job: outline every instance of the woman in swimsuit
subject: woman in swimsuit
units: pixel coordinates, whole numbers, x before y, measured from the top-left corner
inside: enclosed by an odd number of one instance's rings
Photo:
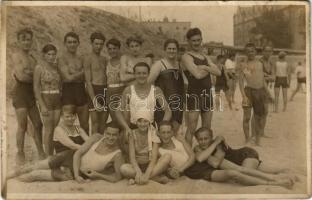
[[[88,139],[88,135],[85,132],[80,126],[74,125],[75,119],[76,121],[76,115],[75,108],[76,107],[73,106],[69,107],[63,107],[62,111],[62,115],[61,119],[62,119],[54,131],[54,136],[53,141],[56,154],[57,153],[67,150],[73,149],[75,150],[79,149],[84,142]]]
[[[172,116],[171,120],[174,128],[174,131],[176,134],[179,128],[182,123],[183,115],[183,102],[184,84],[182,74],[179,63],[177,59],[177,55],[179,47],[178,42],[174,39],[167,39],[164,44],[164,48],[166,56],[155,63],[151,68],[150,74],[148,78],[148,82],[152,84],[155,82],[155,85],[159,87],[163,92],[172,112]],[[164,114],[163,110],[155,110],[155,121],[158,123],[162,121]]]
[[[54,130],[58,123],[60,118],[61,100],[61,79],[56,63],[56,58],[57,50],[55,46],[51,44],[47,44],[42,50],[43,56],[43,62],[35,68],[34,77],[34,90],[41,114],[42,119],[44,127],[44,142],[45,151],[47,155],[52,155],[54,150],[53,145],[53,134]]]
[[[126,43],[129,49],[129,54],[122,55],[120,61],[121,66],[120,75],[120,80],[126,84],[126,85],[130,85],[135,79],[133,67],[138,63],[140,62],[144,62],[148,64],[150,66],[152,63],[152,59],[144,55],[142,49],[143,40],[141,38],[132,36],[127,39]]]

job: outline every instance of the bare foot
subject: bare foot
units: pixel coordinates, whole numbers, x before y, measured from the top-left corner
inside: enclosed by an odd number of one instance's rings
[[[152,180],[161,184],[166,184],[170,181],[168,177],[164,175],[159,175],[161,176],[156,176],[152,178]]]
[[[25,156],[24,152],[18,152],[16,155],[16,165],[19,166],[26,164],[25,163]]]
[[[133,179],[129,179],[128,184],[129,185],[134,185],[135,184],[135,180]]]
[[[294,182],[290,179],[283,179],[279,180],[275,182],[277,186],[278,185],[284,187],[288,189],[292,189],[292,188],[294,184]]]

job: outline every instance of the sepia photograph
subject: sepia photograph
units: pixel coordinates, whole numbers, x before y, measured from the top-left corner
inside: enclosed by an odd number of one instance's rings
[[[1,6],[1,96],[1,196],[5,199],[217,199],[260,198],[278,199],[311,197],[311,181],[310,56],[311,43],[310,36],[310,3],[303,1],[90,1],[2,1]]]

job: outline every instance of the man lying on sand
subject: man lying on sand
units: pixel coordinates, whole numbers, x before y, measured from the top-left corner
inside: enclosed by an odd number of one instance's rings
[[[69,168],[73,176],[76,181],[81,183],[86,181],[86,179],[100,179],[105,180],[111,182],[116,182],[122,179],[119,168],[124,162],[118,143],[119,133],[120,129],[117,125],[113,123],[109,123],[105,129],[104,136],[99,134],[95,134],[90,137],[78,150],[67,150],[52,156],[47,159],[38,162],[28,166],[23,167],[9,175],[8,175],[7,179],[15,177],[21,178],[26,175],[33,172],[44,169],[56,169],[61,167],[65,167]],[[114,173],[108,175],[108,171],[112,165],[114,168]]]
[[[232,180],[245,185],[276,185],[291,188],[295,180],[291,179],[290,175],[280,174],[286,170],[272,168],[267,166],[262,162],[259,159],[258,153],[253,149],[248,147],[244,147],[239,149],[232,149],[226,144],[222,136],[217,136],[213,141],[213,135],[212,131],[206,128],[200,128],[195,132],[195,136],[199,144],[199,145],[194,148],[196,159],[196,163],[186,170],[185,173],[188,177],[195,179],[203,179],[216,182],[227,182]]]

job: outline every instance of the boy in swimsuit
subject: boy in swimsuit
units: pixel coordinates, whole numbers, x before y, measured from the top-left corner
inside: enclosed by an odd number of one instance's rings
[[[64,37],[64,44],[66,48],[65,52],[59,59],[59,65],[58,65],[60,73],[61,74],[63,83],[62,88],[62,104],[64,107],[69,106],[75,106],[77,109],[78,119],[81,126],[85,131],[87,133],[89,133],[89,125],[88,98],[85,86],[84,79],[84,75],[83,62],[81,56],[77,55],[77,49],[80,43],[79,41],[79,37],[76,33],[72,32],[68,32]]]
[[[107,87],[107,77],[106,72],[107,62],[105,58],[100,55],[105,43],[105,38],[103,34],[99,32],[93,32],[90,37],[92,48],[92,52],[84,58],[83,64],[87,89],[89,96],[89,109],[91,117],[92,129],[92,134],[97,133],[103,134],[108,116],[108,110],[106,101],[107,101],[106,97]]]
[[[231,102],[233,103],[236,101],[234,101],[236,86],[236,64],[235,59],[236,55],[235,53],[231,52],[228,59],[226,59],[225,64],[226,73],[228,77],[229,93]]]
[[[43,149],[42,140],[42,124],[39,112],[37,107],[33,89],[33,77],[34,69],[37,63],[34,57],[30,53],[33,40],[33,32],[29,29],[23,29],[17,32],[17,39],[19,48],[13,53],[12,58],[12,62],[13,71],[16,82],[13,92],[12,101],[15,109],[17,120],[17,126],[18,126],[16,134],[17,151],[16,160],[16,165],[24,164],[25,160],[24,146],[25,134],[27,130],[27,126],[28,122],[27,117],[29,116],[30,119],[34,128],[34,139],[38,152],[40,159],[45,159],[45,154]]]
[[[167,175],[172,179],[176,179],[181,176],[184,172],[184,170],[188,168],[193,164],[195,160],[195,156],[190,145],[186,142],[184,137],[180,135],[174,136],[173,126],[171,122],[167,121],[163,121],[159,123],[159,130],[158,135],[161,141],[159,148],[159,152],[160,156],[170,155],[170,160],[169,167],[167,171]]]
[[[163,155],[158,160],[158,149],[160,141],[156,133],[156,129],[151,125],[150,121],[144,118],[139,118],[136,124],[138,128],[133,130],[132,134],[129,135],[129,152],[130,164],[125,164],[121,166],[121,171],[123,176],[129,178],[129,184],[138,184],[140,185],[147,184],[150,179],[158,182],[164,184],[168,182],[168,178],[164,176],[158,176],[166,170],[170,161],[170,155]]]
[[[213,135],[211,130],[203,127],[199,129],[194,133],[199,145],[194,148],[196,159],[196,163],[189,168],[185,170],[185,174],[189,177],[195,179],[203,179],[216,182],[226,182],[233,180],[241,184],[248,185],[276,185],[291,188],[294,182],[287,175],[277,174],[284,171],[282,170],[265,167],[263,163],[259,159],[258,153],[253,149],[246,147],[239,149],[232,149],[226,144],[224,138],[221,136],[217,136],[213,141]]]
[[[266,120],[268,112],[268,105],[269,101],[273,99],[271,96],[265,81],[263,68],[263,64],[255,58],[256,52],[255,46],[252,42],[245,45],[245,53],[247,56],[247,61],[240,63],[240,66],[238,66],[239,80],[239,86],[242,97],[242,104],[244,112],[243,117],[243,128],[245,136],[245,141],[248,142],[254,137],[256,145],[260,145],[260,139],[264,134],[264,129],[266,124]],[[251,125],[252,133],[250,138],[249,134],[249,126],[250,118],[252,121]],[[251,114],[253,109],[253,117]],[[243,84],[246,82],[246,85]]]
[[[77,150],[68,150],[52,156],[47,159],[33,164],[20,169],[7,176],[8,179],[13,178],[19,176],[20,180],[24,176],[30,173],[35,172],[39,170],[46,169],[56,169],[60,167],[66,167],[70,169],[71,173],[76,181],[80,183],[84,182],[88,179],[94,180],[96,179],[105,180],[109,182],[116,182],[121,180],[120,166],[125,163],[118,145],[119,132],[120,130],[117,125],[113,123],[109,123],[106,127],[104,134],[104,136],[99,134],[95,134],[89,137],[89,139]],[[110,167],[114,167],[114,174],[108,174]]]

